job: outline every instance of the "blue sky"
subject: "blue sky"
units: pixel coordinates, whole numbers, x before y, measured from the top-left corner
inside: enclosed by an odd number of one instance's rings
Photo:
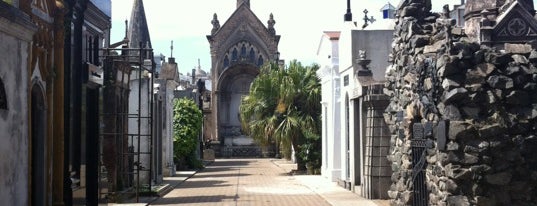
[[[209,47],[206,37],[210,32],[212,27],[211,22],[213,13],[217,13],[221,26],[236,8],[236,0],[145,0],[144,4],[152,43],[156,56],[161,53],[168,57],[170,56],[170,44],[173,39],[174,47],[173,55],[179,63],[180,72],[186,73],[192,70],[198,63],[197,59],[200,58],[202,70],[209,71],[211,66]],[[343,15],[346,10],[346,0],[250,0],[251,8],[261,21],[266,24],[270,14],[273,13],[276,22],[275,27],[277,34],[282,36],[279,45],[279,50],[281,54],[281,59],[289,60],[296,59],[306,64],[315,62],[317,48],[323,31],[338,30],[343,20]],[[130,14],[134,0],[112,0],[112,24],[111,43],[117,42],[124,38],[124,19],[130,19]],[[399,0],[351,0],[352,12],[355,21],[362,21],[364,8],[368,10],[368,14],[377,18],[381,18],[380,8],[388,2],[395,6],[399,5]],[[444,4],[458,4],[461,0],[433,0],[433,11],[440,11]]]

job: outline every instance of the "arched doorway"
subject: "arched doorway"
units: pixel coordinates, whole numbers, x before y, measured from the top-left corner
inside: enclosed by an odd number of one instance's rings
[[[31,162],[31,205],[36,206],[45,205],[46,185],[45,177],[46,171],[46,153],[45,149],[46,143],[46,107],[43,89],[37,84],[33,84],[31,91]]]
[[[258,74],[259,73],[258,68],[251,64],[237,64],[225,70],[221,76],[218,86],[218,96],[219,100],[218,107],[218,124],[221,141],[227,146],[240,146],[253,144],[253,140],[251,138],[244,136],[244,135],[241,129],[241,125],[239,116],[239,105],[240,107],[242,97],[249,94],[250,85]]]

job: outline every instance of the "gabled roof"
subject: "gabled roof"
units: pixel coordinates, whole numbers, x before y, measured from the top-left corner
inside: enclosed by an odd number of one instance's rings
[[[514,1],[504,12],[499,15],[496,19],[497,23],[494,27],[494,32],[497,33],[497,37],[503,37],[512,38],[518,40],[526,40],[535,39],[537,36],[537,21],[530,13],[524,2],[518,1]]]
[[[139,48],[139,44],[141,41],[143,46],[147,45],[150,48],[152,48],[150,36],[147,23],[144,6],[142,0],[134,0],[128,31],[128,38],[130,42],[130,48]]]
[[[250,8],[248,4],[242,3],[231,15],[228,19],[213,36],[217,36],[220,32],[221,31],[226,29],[226,27],[230,27],[230,22],[238,21],[236,22],[245,21],[242,19],[237,19],[240,13],[244,12],[248,12],[250,14],[254,16],[256,21],[252,22],[259,24],[263,26],[267,32],[268,34],[268,30],[265,26]]]
[[[387,4],[383,6],[380,10],[380,11],[389,10],[396,10],[396,8],[392,5],[389,3],[387,3]]]
[[[280,36],[270,32],[269,28],[266,27],[249,7],[248,5],[243,3],[235,10],[222,26],[211,35],[206,36],[210,44],[216,43],[218,46],[213,48],[218,50],[214,52],[220,53],[225,51],[232,45],[236,44],[237,42],[245,40],[255,45],[258,49],[262,50],[266,57],[270,57],[272,50],[276,49],[279,42]]]

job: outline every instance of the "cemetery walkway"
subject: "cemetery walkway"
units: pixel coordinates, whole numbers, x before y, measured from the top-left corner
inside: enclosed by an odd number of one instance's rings
[[[219,159],[214,162],[185,181],[179,184],[170,192],[164,196],[152,202],[151,205],[203,205],[226,206],[302,206],[359,205],[366,206],[389,205],[387,201],[374,201],[365,199],[352,192],[348,191],[317,175],[289,175],[289,172],[297,166],[284,160],[268,159]]]

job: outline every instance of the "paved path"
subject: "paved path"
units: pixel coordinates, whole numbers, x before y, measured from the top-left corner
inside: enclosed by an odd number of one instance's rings
[[[341,205],[385,205],[364,199],[357,195],[336,186],[332,182],[318,180],[325,179],[319,176],[291,176],[287,174],[294,165],[271,159],[219,159],[178,186],[166,195],[151,203],[151,205],[172,205],[176,204],[187,205],[244,206],[264,205],[269,206],[318,206]]]

